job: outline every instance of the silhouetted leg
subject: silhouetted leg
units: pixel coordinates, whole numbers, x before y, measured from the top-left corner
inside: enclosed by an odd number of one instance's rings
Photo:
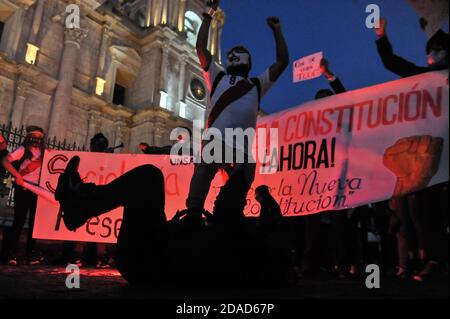
[[[163,277],[157,272],[164,268],[162,259],[164,251],[163,241],[166,218],[164,211],[165,199],[164,177],[161,170],[151,165],[144,165],[130,171],[108,184],[96,187],[87,202],[101,211],[108,209],[112,210],[120,206],[124,207],[123,218],[117,244],[117,259],[118,267],[124,278],[133,283],[143,281],[147,282],[153,279]]]
[[[28,231],[27,235],[26,256],[27,260],[31,260],[33,251],[35,245],[35,241],[32,236],[33,234],[34,225],[36,213],[37,205],[37,195],[33,194],[34,193],[29,193],[29,200],[30,206],[29,210],[30,214],[29,216]]]
[[[319,271],[320,264],[318,258],[320,247],[319,241],[320,221],[320,215],[318,214],[303,217],[304,221],[304,240],[305,240],[303,257],[302,266],[302,270],[306,273],[311,274]]]
[[[186,207],[189,209],[203,209],[206,198],[209,192],[210,187],[211,183],[219,169],[219,164],[211,164],[201,163],[195,166],[194,173],[191,180],[188,198],[186,202]]]
[[[5,256],[7,259],[15,257],[16,252],[20,239],[21,232],[24,226],[29,208],[29,204],[27,191],[20,187],[16,185],[14,196],[14,218],[12,226],[10,230],[8,238],[6,242],[6,250]]]
[[[396,235],[397,239],[397,243],[399,263],[399,267],[408,271],[410,267],[410,261],[412,256],[411,232],[410,221],[408,215],[407,198],[401,198],[395,200],[397,204],[395,212],[400,222],[400,226],[398,231]]]

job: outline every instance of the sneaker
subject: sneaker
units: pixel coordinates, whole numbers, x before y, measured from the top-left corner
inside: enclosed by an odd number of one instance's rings
[[[414,280],[419,282],[430,281],[428,280],[438,279],[440,276],[441,272],[441,268],[438,262],[434,261],[429,261],[421,272],[413,277]]]
[[[78,156],[74,156],[69,162],[63,174],[59,176],[57,188],[55,194],[55,199],[60,202],[60,206],[64,213],[62,218],[67,229],[71,231],[75,230],[85,224],[90,217],[86,207],[82,207],[82,204],[86,202],[87,196],[94,188],[95,184],[84,183],[80,177],[78,170],[80,159]]]

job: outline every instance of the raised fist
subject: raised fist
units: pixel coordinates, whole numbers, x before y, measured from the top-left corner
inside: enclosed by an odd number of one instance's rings
[[[384,36],[386,36],[387,20],[385,18],[381,18],[380,20],[380,24],[379,28],[375,28],[375,32],[378,37],[380,38]]]
[[[269,27],[273,30],[280,29],[281,27],[280,19],[277,17],[270,17],[268,18],[267,19],[267,23]]]
[[[439,137],[435,138],[428,136],[414,136],[398,140],[395,144],[386,150],[383,157],[383,164],[397,176],[397,181],[393,196],[395,198],[401,197],[427,187],[432,177],[437,173],[443,148],[443,139]]]
[[[208,0],[207,5],[207,6],[213,8],[211,9],[217,10],[220,4],[220,0]]]
[[[322,74],[330,72],[329,71],[329,65],[328,61],[324,58],[322,58],[320,62],[320,69],[322,73]]]

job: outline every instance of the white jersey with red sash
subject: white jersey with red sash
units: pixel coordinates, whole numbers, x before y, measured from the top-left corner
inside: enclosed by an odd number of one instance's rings
[[[207,109],[208,117],[208,128],[216,128],[221,132],[223,140],[228,146],[241,151],[247,152],[244,145],[237,141],[233,141],[233,136],[225,136],[225,129],[229,128],[233,129],[241,127],[244,131],[249,128],[256,128],[257,117],[259,109],[259,101],[270,89],[274,82],[271,82],[269,76],[269,69],[255,79],[256,81],[237,76],[226,74],[224,68],[215,62],[212,62],[207,72],[204,72],[204,77],[209,90],[212,95]],[[255,82],[259,82],[260,87],[259,91]],[[220,80],[217,83],[218,75]],[[248,142],[253,143],[253,141]]]

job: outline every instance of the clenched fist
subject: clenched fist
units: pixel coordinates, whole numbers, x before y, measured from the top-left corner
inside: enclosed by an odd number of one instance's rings
[[[393,197],[400,197],[427,187],[432,177],[437,173],[443,148],[443,139],[439,137],[435,138],[431,136],[414,136],[398,140],[395,144],[387,149],[383,157],[383,164],[397,176],[397,181]]]
[[[378,38],[380,38],[384,36],[386,36],[387,22],[388,21],[384,18],[381,18],[379,28],[375,28],[375,32]]]
[[[277,17],[271,17],[267,18],[267,23],[269,27],[273,30],[276,30],[281,28],[281,26],[280,19]]]

